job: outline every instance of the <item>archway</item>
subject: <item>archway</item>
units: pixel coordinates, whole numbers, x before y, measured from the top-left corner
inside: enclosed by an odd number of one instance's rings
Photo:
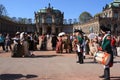
[[[51,26],[48,26],[47,29],[47,34],[51,34]]]

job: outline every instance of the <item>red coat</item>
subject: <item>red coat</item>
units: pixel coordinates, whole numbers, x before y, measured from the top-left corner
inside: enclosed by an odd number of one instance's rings
[[[113,37],[111,41],[111,46],[115,46],[116,42],[116,41]]]

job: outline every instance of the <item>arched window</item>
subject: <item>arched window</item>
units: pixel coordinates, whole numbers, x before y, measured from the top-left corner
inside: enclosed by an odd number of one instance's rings
[[[115,12],[114,14],[114,18],[118,18],[119,14],[118,16],[118,12]]]
[[[47,16],[46,19],[46,23],[52,23],[52,17],[51,16]]]
[[[60,21],[61,20],[57,17],[55,20],[55,23],[59,23]]]
[[[42,17],[39,17],[39,23],[42,23]]]
[[[93,33],[93,27],[90,27],[89,30],[90,33]]]

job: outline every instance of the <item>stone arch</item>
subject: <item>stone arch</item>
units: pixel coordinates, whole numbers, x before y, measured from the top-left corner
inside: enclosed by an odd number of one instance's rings
[[[51,34],[52,32],[51,26],[47,26],[47,32],[46,30],[47,34]]]

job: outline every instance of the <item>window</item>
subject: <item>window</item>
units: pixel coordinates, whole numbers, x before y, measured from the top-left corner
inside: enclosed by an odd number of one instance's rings
[[[114,18],[118,18],[118,13],[116,13],[118,12],[114,13]]]
[[[55,23],[59,23],[59,18],[56,18],[55,21]]]
[[[49,15],[46,19],[46,23],[52,23],[52,17],[50,16]]]
[[[42,18],[40,16],[39,21],[39,23],[42,23]]]

